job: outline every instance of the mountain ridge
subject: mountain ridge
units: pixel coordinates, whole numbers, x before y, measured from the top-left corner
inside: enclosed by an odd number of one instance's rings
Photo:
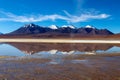
[[[25,25],[14,31],[10,33],[7,34],[11,34],[17,35],[32,34],[46,34],[47,33],[52,35],[57,34],[64,34],[64,33],[68,34],[72,34],[75,35],[73,34],[86,35],[110,35],[115,34],[110,31],[106,29],[98,29],[89,25],[88,25],[84,27],[78,28],[72,25],[66,25],[59,27],[55,25],[54,25],[47,27],[43,27],[32,23],[30,24]]]

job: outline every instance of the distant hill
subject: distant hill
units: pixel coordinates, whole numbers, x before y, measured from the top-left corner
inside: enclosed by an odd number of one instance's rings
[[[117,33],[117,35],[120,35],[120,33]]]
[[[0,32],[0,35],[4,34]]]
[[[48,35],[58,35],[56,34],[65,35],[66,34],[75,35],[77,35],[75,34],[84,36],[89,35],[87,36],[96,35],[110,35],[115,34],[110,31],[106,29],[98,29],[93,27],[89,25],[81,28],[76,28],[75,26],[71,25],[66,25],[59,27],[55,25],[54,25],[47,27],[43,27],[38,25],[32,24],[27,24],[29,25],[25,25],[14,31],[8,34],[13,35],[29,35],[27,34],[32,35],[30,34],[34,35],[32,34],[36,35],[34,34],[40,35],[40,34],[44,35],[42,34],[46,35],[50,34]]]

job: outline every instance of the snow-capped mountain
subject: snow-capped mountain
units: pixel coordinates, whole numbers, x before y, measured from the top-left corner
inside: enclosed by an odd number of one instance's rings
[[[68,25],[70,28],[75,29],[76,27],[72,25]]]
[[[52,26],[49,26],[49,28],[54,29],[58,29],[58,26],[54,25],[50,25]]]
[[[60,27],[65,28],[69,28],[74,29],[76,28],[72,25],[64,25]]]
[[[86,25],[85,28],[90,28],[94,29],[96,28],[90,25]]]
[[[27,24],[22,27],[28,28],[32,28],[37,27],[39,26],[32,23],[28,24]]]
[[[11,34],[37,34],[47,32],[45,31],[49,28],[44,29],[46,28],[30,23],[32,24],[25,25],[22,27],[21,27],[18,29],[10,33]]]
[[[56,34],[55,35],[60,33],[61,34],[65,33],[68,34],[72,34],[87,35],[110,35],[114,34],[110,31],[106,29],[98,29],[89,25],[85,26],[86,27],[77,28],[72,25],[64,25],[60,27],[56,26],[57,25],[52,25],[48,27],[42,27],[38,25],[32,24],[33,23],[26,25],[25,25],[22,27],[21,27],[18,29],[8,34],[41,34],[46,33],[50,35],[51,34],[52,35]]]

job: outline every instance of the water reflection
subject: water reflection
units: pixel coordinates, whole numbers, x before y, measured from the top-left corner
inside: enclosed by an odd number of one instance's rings
[[[22,52],[20,51],[22,50],[20,50],[15,47],[8,44],[2,44],[4,43],[0,44],[0,56],[22,56],[26,55]]]
[[[1,51],[0,49],[0,55],[16,56],[17,56],[34,55],[32,54],[37,55],[43,55],[49,57],[47,56],[56,55],[60,55],[58,56],[65,55],[80,54],[91,54],[93,55],[99,53],[119,53],[120,51],[120,45],[118,44],[50,44],[34,43],[4,43],[6,44],[1,44],[0,47]]]
[[[70,76],[71,78],[71,80],[80,80],[82,79],[80,78],[85,77],[82,80],[100,80],[98,79],[105,80],[112,80],[119,79],[120,69],[120,63],[119,65],[120,59],[120,48],[118,44],[114,45],[115,44],[41,44],[35,43],[37,44],[27,43],[5,43],[0,45],[0,55],[17,56],[19,57],[13,57],[2,59],[0,57],[0,74],[1,74],[7,78],[5,79],[18,80],[18,78],[21,80],[25,79],[24,80],[28,79],[25,77],[27,76],[30,78],[27,78],[32,80],[34,76],[42,80],[50,80],[48,79],[55,80],[57,76],[59,79],[64,80],[69,79]],[[41,77],[44,76],[45,76],[45,78]],[[97,54],[102,53],[99,55]],[[107,54],[110,53],[112,54]]]
[[[57,50],[60,51],[67,51],[67,52],[72,50],[85,51],[92,51],[103,50],[107,50],[113,47],[115,45],[107,44],[41,44],[35,43],[37,44],[33,43],[8,43],[11,45],[23,51],[27,51],[27,53],[32,53],[30,54],[34,53],[33,54],[38,52],[41,51]]]

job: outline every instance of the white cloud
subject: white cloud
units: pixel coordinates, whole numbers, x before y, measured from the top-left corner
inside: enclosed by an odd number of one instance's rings
[[[40,16],[30,15],[26,16],[22,15],[18,15],[12,14],[14,13],[0,11],[0,15],[4,15],[4,17],[0,17],[0,21],[6,21],[21,22],[40,22],[49,20],[53,21],[58,20],[58,19],[63,20],[67,22],[75,23],[80,22],[84,22],[89,20],[100,19],[104,19],[110,17],[110,15],[104,13],[100,14],[93,14],[89,12],[89,14],[87,13],[82,14],[79,16],[72,15],[66,11],[63,12],[67,15],[65,16],[57,14],[47,15],[38,15]]]
[[[99,14],[95,15],[89,14],[82,14],[79,16],[71,16],[71,19],[70,17],[69,22],[77,23],[78,22],[84,22],[89,20],[100,19],[104,19],[109,17],[111,15],[103,14]]]

